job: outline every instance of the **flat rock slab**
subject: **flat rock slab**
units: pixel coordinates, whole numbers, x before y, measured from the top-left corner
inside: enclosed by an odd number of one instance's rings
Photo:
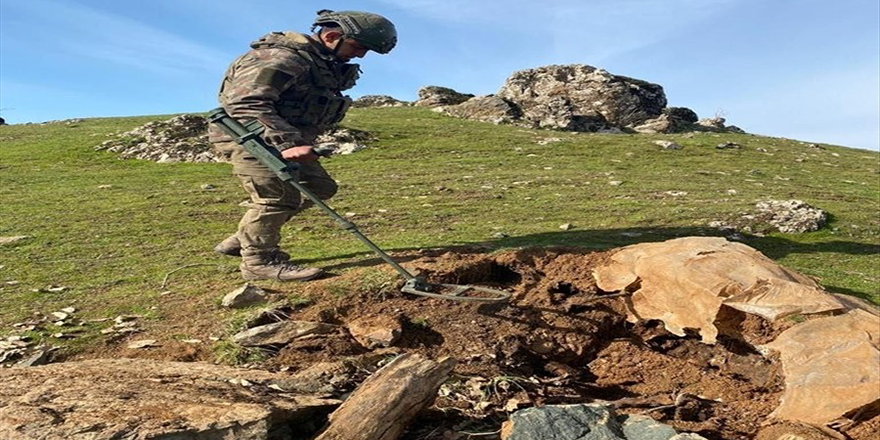
[[[295,433],[338,405],[338,401],[276,391],[267,385],[285,378],[279,374],[199,363],[166,362],[136,359],[100,359],[0,371],[0,438],[5,440],[28,439],[77,439],[81,440],[162,438],[168,440],[265,439],[271,436]]]
[[[243,346],[266,346],[271,345],[282,346],[287,344],[298,338],[318,334],[326,334],[335,331],[337,327],[329,324],[303,321],[288,320],[259,326],[241,332],[233,336],[233,341]]]

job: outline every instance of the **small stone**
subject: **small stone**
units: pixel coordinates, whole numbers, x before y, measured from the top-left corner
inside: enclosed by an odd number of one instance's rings
[[[56,293],[65,291],[69,289],[68,287],[62,286],[57,286],[51,285],[45,289],[46,291]]]
[[[62,321],[68,318],[69,316],[67,313],[63,312],[52,312],[52,316],[56,317],[58,320],[62,320]]]
[[[211,184],[203,184],[199,187],[203,190],[211,190],[215,189],[215,186]]]
[[[68,307],[60,309],[62,312],[70,314],[72,314],[77,310],[73,307]]]
[[[31,236],[23,235],[19,235],[21,236],[14,236],[0,237],[0,245],[10,244],[13,243],[27,239],[31,238]]]
[[[559,226],[559,229],[567,231],[567,230],[571,230],[573,227],[574,226],[570,223],[566,223]]]
[[[48,364],[50,361],[49,357],[50,353],[50,350],[38,350],[28,357],[18,362],[15,366],[21,368],[43,365]]]
[[[689,193],[685,191],[667,191],[662,194],[667,195],[674,197],[686,196]]]
[[[621,181],[612,180],[614,181],[609,181],[608,184],[612,186],[618,186],[622,185],[623,182]]]
[[[505,233],[501,232],[497,232],[493,234],[492,237],[496,239],[500,239],[509,237],[509,235]]]
[[[241,308],[246,307],[264,302],[267,300],[267,294],[263,289],[245,282],[243,286],[225,295],[221,303],[223,307],[232,308]]]
[[[366,317],[360,318],[348,323],[348,329],[357,342],[367,349],[371,349],[383,347],[390,347],[398,340],[402,333],[402,326],[399,318],[383,315],[376,317]]]
[[[653,142],[656,145],[663,147],[663,149],[668,150],[681,150],[683,147],[675,142],[662,140],[658,140]]]
[[[158,346],[156,340],[138,340],[140,341],[135,341],[128,344],[126,348],[133,349],[144,349]]]
[[[729,189],[731,190],[727,190],[727,194],[730,195],[736,195],[737,193],[738,192],[734,189]]]
[[[720,144],[716,145],[715,149],[740,149],[743,147],[742,146],[734,142],[727,142]]]
[[[336,326],[323,323],[319,323],[303,321],[286,320],[256,327],[240,332],[233,336],[232,341],[243,346],[248,346],[285,345],[300,337],[329,333],[335,330]]]
[[[108,184],[105,184],[97,186],[98,189],[109,189],[113,187],[113,186]]]
[[[203,343],[203,341],[199,339],[185,339],[181,340],[181,342],[189,344],[199,344]]]
[[[345,217],[353,217],[357,215],[357,213],[353,212],[346,212],[345,215]]]

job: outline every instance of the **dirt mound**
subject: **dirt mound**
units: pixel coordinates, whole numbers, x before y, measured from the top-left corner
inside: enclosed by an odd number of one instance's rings
[[[252,366],[291,373],[285,389],[326,392],[334,397],[350,391],[365,377],[362,366],[402,353],[420,353],[432,358],[451,356],[458,361],[452,380],[443,386],[433,407],[420,415],[405,438],[424,440],[469,438],[464,432],[495,432],[514,410],[538,405],[594,402],[610,404],[621,413],[643,413],[680,431],[696,432],[709,439],[752,439],[773,410],[779,406],[784,384],[781,362],[773,355],[762,356],[753,346],[773,340],[795,322],[784,319],[774,322],[722,305],[715,323],[719,331],[716,345],[703,344],[698,334],[689,330],[683,337],[670,334],[659,320],[626,322],[631,298],[600,291],[592,275],[593,269],[609,263],[611,253],[592,253],[572,248],[520,250],[488,255],[479,249],[410,252],[394,255],[407,269],[423,274],[432,282],[485,285],[513,292],[511,304],[499,305],[460,303],[410,296],[399,291],[402,281],[386,266],[360,268],[276,293],[298,298],[294,303],[251,320],[250,327],[280,320],[313,321],[335,326],[336,331],[298,338],[282,347],[267,346],[256,350],[269,358]],[[180,301],[162,307],[167,320],[138,336],[167,342],[160,348],[145,350],[117,349],[117,354],[171,360],[208,360],[213,356],[206,347],[184,351],[172,342],[174,334],[187,333],[205,338],[220,331],[223,323],[204,324],[193,319],[193,309]],[[389,347],[366,348],[349,332],[349,323],[391,325],[400,327],[400,337]],[[870,410],[843,430],[854,438],[863,438],[879,417]]]

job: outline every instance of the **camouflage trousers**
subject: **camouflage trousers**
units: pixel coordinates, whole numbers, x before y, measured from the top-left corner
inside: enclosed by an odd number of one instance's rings
[[[251,200],[247,204],[248,209],[240,221],[237,233],[242,249],[240,254],[244,257],[272,256],[278,249],[281,238],[281,227],[298,212],[312,203],[307,199],[304,204],[300,191],[276,177],[236,174]],[[322,200],[327,200],[335,194],[338,188],[337,184],[317,161],[301,163],[298,173],[300,183]]]

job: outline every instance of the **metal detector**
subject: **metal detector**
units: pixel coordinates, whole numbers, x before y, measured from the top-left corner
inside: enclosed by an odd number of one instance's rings
[[[278,150],[268,145],[259,134],[264,130],[262,124],[255,120],[245,125],[230,117],[223,108],[217,108],[208,113],[207,119],[221,128],[260,162],[275,173],[281,180],[291,185],[337,221],[341,228],[351,233],[397,271],[406,281],[400,291],[421,296],[448,300],[474,302],[493,303],[509,301],[511,292],[479,286],[430,283],[423,278],[412,275],[358,230],[356,225],[342,217],[314,194],[298,182],[296,177],[297,163],[284,160]]]

